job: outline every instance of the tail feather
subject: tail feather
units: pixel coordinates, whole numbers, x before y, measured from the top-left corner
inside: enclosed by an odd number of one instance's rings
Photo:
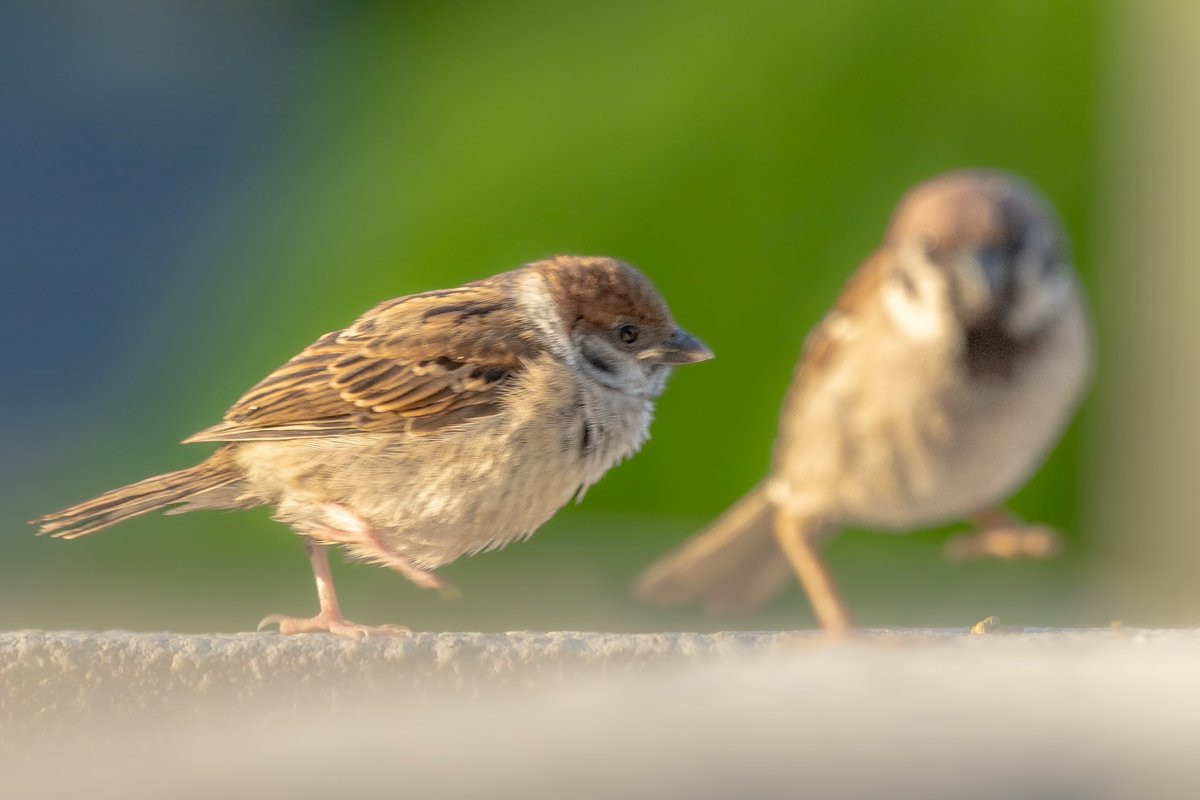
[[[635,583],[635,594],[645,601],[663,605],[682,605],[700,602],[707,610],[715,613],[749,611],[759,608],[781,592],[790,579],[791,569],[774,538],[772,507],[761,484],[741,499],[711,526],[650,566]]]
[[[198,496],[238,483],[241,476],[236,464],[227,450],[221,449],[203,462],[193,467],[149,478],[127,486],[112,490],[92,499],[31,522],[40,527],[39,535],[48,534],[57,538],[74,539],[146,513],[182,503],[194,503],[198,507],[227,507],[222,503],[205,503]]]

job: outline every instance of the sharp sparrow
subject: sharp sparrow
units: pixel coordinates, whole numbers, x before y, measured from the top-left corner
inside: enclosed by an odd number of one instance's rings
[[[459,558],[528,537],[557,510],[645,443],[655,404],[673,366],[706,360],[713,355],[701,342],[676,326],[663,298],[638,270],[612,258],[559,256],[457,288],[413,295],[383,302],[345,329],[327,334],[251,389],[226,413],[224,421],[185,440],[222,443],[213,454],[195,467],[153,477],[37,520],[43,534],[72,539],[154,510],[242,509],[265,505],[302,537],[316,577],[320,612],[310,619],[271,614],[259,625],[277,624],[282,633],[325,631],[356,637],[404,632],[402,626],[362,626],[343,618],[331,579],[326,547],[338,544],[352,557],[390,567],[424,588],[448,588],[433,570]]]

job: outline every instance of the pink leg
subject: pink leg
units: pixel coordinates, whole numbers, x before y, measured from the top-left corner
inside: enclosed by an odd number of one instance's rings
[[[949,560],[959,562],[987,557],[1008,560],[1020,557],[1041,559],[1056,555],[1063,549],[1060,535],[1048,526],[1026,523],[1004,508],[996,506],[983,509],[971,516],[971,521],[978,527],[975,532],[953,537],[945,542],[944,553]]]
[[[347,621],[342,615],[333,584],[326,546],[306,537],[304,543],[310,559],[316,582],[320,608],[318,615],[310,618],[291,617],[280,614],[271,614],[261,620],[257,629],[261,630],[268,625],[277,624],[281,634],[323,632],[355,638],[402,635],[411,633],[410,629],[398,625],[366,626]]]
[[[323,510],[336,527],[325,527],[315,534],[319,541],[356,547],[370,551],[372,559],[398,572],[420,587],[439,590],[444,597],[455,598],[461,596],[456,588],[434,573],[417,567],[405,558],[393,552],[379,536],[373,527],[345,507],[335,504],[325,504]]]
[[[831,639],[845,638],[853,628],[852,619],[820,549],[820,528],[777,509],[774,518],[774,531],[775,537],[807,595],[819,625]]]

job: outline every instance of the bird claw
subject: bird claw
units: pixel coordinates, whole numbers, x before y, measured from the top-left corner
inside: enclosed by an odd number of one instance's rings
[[[1058,532],[1048,526],[1015,524],[988,528],[971,533],[955,536],[946,541],[943,548],[944,555],[951,562],[960,563],[965,561],[986,558],[1009,560],[1022,557],[1037,559],[1050,558],[1063,550],[1063,540]]]
[[[308,618],[292,617],[280,614],[269,614],[258,623],[256,630],[260,631],[271,625],[277,625],[280,634],[285,635],[326,632],[335,635],[358,639],[396,637],[409,635],[413,632],[406,626],[389,624],[374,626],[364,625],[352,622],[340,616],[322,614]]]

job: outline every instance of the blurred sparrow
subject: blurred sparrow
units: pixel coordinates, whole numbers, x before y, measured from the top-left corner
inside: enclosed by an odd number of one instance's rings
[[[392,299],[370,310],[347,329],[327,334],[254,387],[229,410],[224,421],[185,440],[225,443],[196,467],[143,480],[38,520],[42,533],[72,539],[154,510],[241,509],[267,505],[303,539],[316,577],[320,612],[310,619],[271,614],[259,625],[277,624],[282,633],[326,631],[356,637],[404,632],[400,626],[367,627],[344,619],[332,585],[326,546],[341,545],[351,557],[391,567],[424,588],[448,588],[432,571],[461,557],[528,537],[556,511],[645,443],[656,400],[673,366],[706,360],[713,355],[701,342],[677,327],[654,285],[634,268],[611,258],[559,256],[462,287]]]
[[[1038,469],[1071,417],[1090,375],[1091,344],[1086,305],[1071,265],[1067,238],[1048,203],[1026,183],[997,172],[967,171],[946,174],[917,187],[899,205],[881,248],[856,271],[834,308],[809,336],[784,407],[770,476],[709,528],[649,568],[636,585],[640,597],[666,605],[700,601],[711,610],[747,610],[765,603],[786,584],[791,566],[807,593],[821,626],[836,631],[850,627],[850,618],[819,552],[822,542],[847,525],[903,532],[965,518],[974,519],[980,531],[948,544],[951,557],[1047,555],[1057,550],[1057,536],[1044,527],[1026,527],[999,507]]]

